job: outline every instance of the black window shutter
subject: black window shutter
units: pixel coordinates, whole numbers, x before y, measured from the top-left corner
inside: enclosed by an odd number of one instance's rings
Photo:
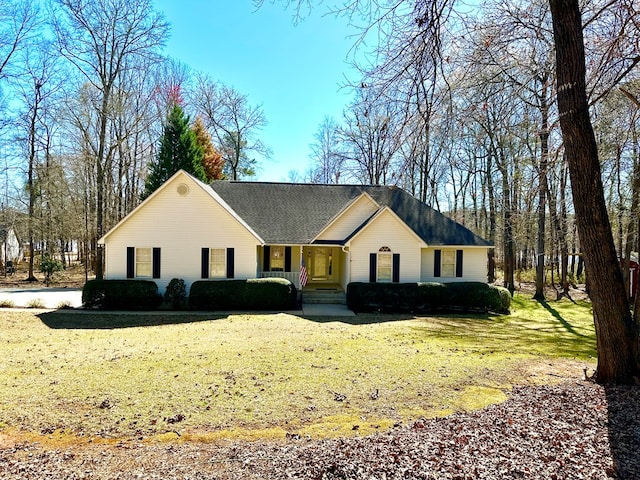
[[[457,250],[456,253],[456,277],[463,277],[463,250]]]
[[[161,277],[161,249],[158,247],[154,247],[152,251],[152,277],[157,279]]]
[[[370,256],[370,263],[369,282],[375,283],[376,282],[377,274],[377,254],[375,253],[371,253]]]
[[[434,253],[434,277],[441,277],[441,250],[435,250]]]
[[[226,277],[231,279],[234,278],[234,248],[227,248],[226,253],[227,273]]]
[[[270,246],[266,245],[265,245],[263,249],[263,271],[268,272],[266,271],[270,271]]]
[[[135,247],[127,247],[126,270],[126,278],[135,278]]]
[[[203,247],[201,251],[201,279],[205,279],[209,278],[209,263],[210,249],[208,248]]]
[[[286,246],[285,249],[285,272],[291,272],[291,267],[292,247],[290,246]]]
[[[399,283],[400,281],[400,254],[393,254],[393,258],[392,281],[394,283]]]

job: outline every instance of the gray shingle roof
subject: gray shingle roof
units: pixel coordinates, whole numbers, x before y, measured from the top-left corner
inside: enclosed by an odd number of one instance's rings
[[[428,245],[457,245],[488,246],[492,245],[466,228],[419,201],[400,188],[384,186],[297,184],[289,183],[241,182],[218,181],[211,184],[214,191],[268,244],[309,244],[328,223],[352,201],[366,191],[381,207],[387,206],[415,232]]]

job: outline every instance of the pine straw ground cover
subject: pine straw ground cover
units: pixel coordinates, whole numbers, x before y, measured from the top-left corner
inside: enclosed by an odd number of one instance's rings
[[[39,314],[3,311],[0,321],[0,478],[554,478],[605,478],[610,474],[622,477],[637,467],[634,455],[624,455],[638,440],[637,414],[620,395],[630,397],[637,406],[636,390],[605,390],[580,379],[584,368],[593,368],[594,340],[588,304],[565,301],[541,304],[517,296],[511,316],[461,316],[427,317],[359,315],[353,319],[307,319],[285,314],[224,316],[155,314],[127,315],[57,312]]]

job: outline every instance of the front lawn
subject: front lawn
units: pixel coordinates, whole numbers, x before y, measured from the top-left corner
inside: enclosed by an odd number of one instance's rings
[[[153,440],[191,439],[212,441],[223,438],[281,438],[288,434],[317,437],[367,434],[424,417],[442,416],[457,410],[478,408],[504,400],[512,386],[556,381],[567,376],[582,377],[584,367],[594,368],[595,340],[589,304],[564,301],[538,304],[522,296],[515,296],[511,315],[414,317],[371,314],[331,319],[307,319],[286,314],[225,316],[159,313],[125,315],[60,311],[40,314],[5,310],[0,317],[0,433],[27,440],[58,442],[109,441],[132,437]]]

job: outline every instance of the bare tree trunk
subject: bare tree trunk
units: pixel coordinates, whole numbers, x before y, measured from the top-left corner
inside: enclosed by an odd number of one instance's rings
[[[29,160],[27,184],[27,188],[29,196],[28,217],[29,253],[30,251],[29,261],[28,276],[27,281],[36,281],[34,273],[34,258],[35,254],[34,241],[34,227],[35,205],[36,193],[34,183],[34,174],[36,158],[36,123],[41,95],[40,88],[40,83],[36,80],[34,84],[34,93],[35,95],[33,107],[30,118],[29,131]]]
[[[640,217],[637,212],[640,207],[640,156],[638,150],[638,134],[634,125],[631,130],[632,142],[632,150],[633,168],[631,206],[624,250],[625,268],[625,285],[629,286],[629,265],[634,247],[638,252],[638,243],[640,239],[640,225],[639,227]],[[640,109],[640,101],[629,92],[621,89],[626,96]],[[638,309],[634,307],[634,319],[638,324]],[[629,295],[632,296],[634,292],[628,291]],[[637,305],[638,300],[636,299],[634,305]],[[635,291],[638,285],[634,285]]]
[[[489,210],[489,240],[493,246],[495,244],[496,239],[497,223],[496,204],[492,172],[492,159],[491,155],[488,155],[487,162],[487,173],[486,171],[487,179],[487,190]],[[489,249],[488,268],[488,282],[492,283],[496,280],[495,265],[495,249]]]
[[[504,231],[503,235],[504,249],[503,262],[504,280],[503,284],[513,296],[515,289],[515,282],[514,273],[515,257],[512,218],[512,208],[513,202],[511,199],[511,187],[509,181],[508,171],[506,163],[506,159],[502,158],[498,164],[502,174],[503,202],[503,211]]]
[[[589,114],[585,81],[585,57],[580,9],[578,0],[550,0],[556,51],[558,105],[560,121],[569,169],[579,235],[587,266],[597,340],[598,363],[596,374],[597,381],[601,383],[634,383],[638,375],[638,328],[631,315],[619,263],[617,257],[606,205],[596,142]]]
[[[540,160],[538,172],[539,178],[538,224],[537,241],[536,282],[536,291],[533,298],[541,301],[545,300],[544,291],[545,247],[546,231],[546,197],[549,189],[547,178],[549,147],[549,135],[548,106],[546,78],[541,78],[541,92],[539,96],[541,119],[541,126],[539,134],[541,145]]]
[[[565,164],[563,163],[560,175],[561,180],[560,187],[560,216],[559,223],[560,227],[559,234],[560,242],[559,242],[561,258],[561,274],[562,294],[569,297],[568,268],[568,244],[567,239],[568,235],[567,220],[566,190],[567,180],[567,173]]]

